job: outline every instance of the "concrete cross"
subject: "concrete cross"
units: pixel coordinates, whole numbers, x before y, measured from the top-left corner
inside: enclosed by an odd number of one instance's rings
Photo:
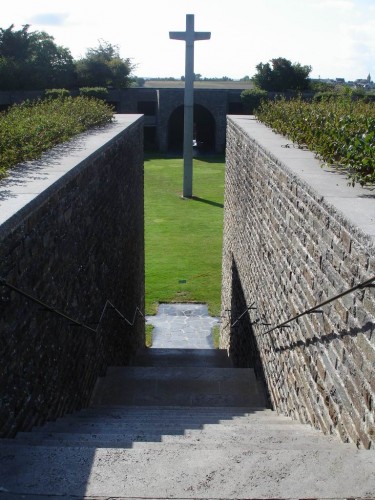
[[[185,64],[185,81],[184,104],[184,141],[183,148],[184,164],[183,193],[183,197],[192,197],[193,161],[193,112],[194,100],[193,96],[194,76],[194,41],[211,39],[211,32],[194,32],[194,14],[186,14],[186,32],[170,32],[169,35],[171,39],[186,41]]]

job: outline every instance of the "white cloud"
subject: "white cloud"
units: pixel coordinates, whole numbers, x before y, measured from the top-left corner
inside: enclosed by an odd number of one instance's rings
[[[34,25],[33,24],[41,26],[60,26],[64,25],[68,17],[69,17],[67,13],[44,13],[42,14],[36,14],[30,18],[30,24]]]

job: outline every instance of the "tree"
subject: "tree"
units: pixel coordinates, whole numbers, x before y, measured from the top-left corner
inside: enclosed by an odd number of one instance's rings
[[[97,48],[91,48],[87,50],[85,58],[80,59],[76,63],[76,67],[78,78],[78,85],[85,87],[96,86],[120,88],[124,88],[128,87],[132,84],[133,80],[131,73],[134,67],[129,58],[123,60],[120,56],[118,47],[105,41],[100,41]]]
[[[241,94],[241,100],[244,106],[245,112],[249,114],[253,114],[260,105],[264,101],[268,99],[268,92],[264,90],[257,88],[250,89],[244,90]]]
[[[76,77],[74,63],[70,51],[66,48],[55,45],[53,37],[44,32],[38,33],[36,32],[32,34],[33,51],[32,68],[33,73],[32,77],[33,83],[33,87],[39,89],[48,87],[59,88],[69,88],[75,85]]]
[[[133,85],[137,87],[144,87],[146,80],[142,77],[136,77],[135,76]]]
[[[0,28],[0,90],[24,90],[71,87],[75,85],[75,69],[72,56],[68,49],[55,44],[53,37],[44,32],[29,32],[29,25],[25,25],[21,30],[14,30],[14,24],[5,29]]]
[[[260,89],[271,91],[276,91],[297,90],[301,91],[309,89],[309,81],[308,77],[312,69],[311,66],[303,66],[297,62],[292,64],[289,60],[282,58],[271,59],[271,66],[269,62],[265,64],[260,63],[256,66],[257,72],[254,77],[254,82]]]

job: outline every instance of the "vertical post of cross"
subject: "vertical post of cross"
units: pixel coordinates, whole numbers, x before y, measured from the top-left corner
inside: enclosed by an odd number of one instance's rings
[[[192,197],[193,189],[192,190],[193,180],[193,127],[194,93],[194,41],[210,39],[211,32],[194,32],[194,14],[186,14],[186,32],[170,32],[169,35],[171,39],[181,40],[185,41],[185,80],[184,103],[184,135],[183,150],[184,164],[183,187],[183,197]]]

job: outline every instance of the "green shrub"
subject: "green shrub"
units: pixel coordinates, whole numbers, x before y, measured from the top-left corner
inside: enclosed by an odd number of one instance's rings
[[[314,93],[313,100],[319,102],[324,101],[328,101],[332,99],[336,99],[341,97],[340,96],[337,92],[333,91],[325,91],[321,92]]]
[[[344,98],[350,99],[354,101],[357,100],[368,100],[366,92],[362,89],[350,89],[349,87],[345,87],[340,89],[320,92],[315,93],[313,99],[315,101],[341,100]]]
[[[11,107],[7,112],[0,114],[0,177],[4,176],[7,170],[18,163],[39,158],[43,152],[58,144],[68,140],[75,135],[93,127],[111,122],[113,118],[113,112],[111,108],[101,101],[80,97],[74,98],[68,97],[64,99],[50,99],[33,102],[27,101],[22,104]]]
[[[361,100],[353,100],[351,95],[342,95],[341,98],[323,100],[310,103],[297,99],[289,101],[282,99],[274,101],[263,102],[257,113],[258,119],[280,133],[285,135],[299,145],[304,145],[316,152],[321,159],[327,163],[345,171],[351,184],[371,185],[375,184],[375,104]]]
[[[50,99],[62,99],[70,96],[70,94],[69,90],[65,89],[46,89],[44,93],[45,98]]]
[[[320,81],[314,81],[310,80],[309,86],[309,90],[316,93],[328,92],[332,92],[335,88],[335,84],[330,82],[331,83]]]
[[[107,88],[103,87],[82,87],[80,88],[79,89],[79,93],[81,96],[88,97],[92,97],[97,99],[106,100],[108,97],[108,93],[109,95]]]
[[[241,100],[243,104],[246,113],[253,114],[260,105],[262,101],[268,99],[268,92],[264,90],[257,88],[252,89],[248,89],[244,90],[241,94]]]

